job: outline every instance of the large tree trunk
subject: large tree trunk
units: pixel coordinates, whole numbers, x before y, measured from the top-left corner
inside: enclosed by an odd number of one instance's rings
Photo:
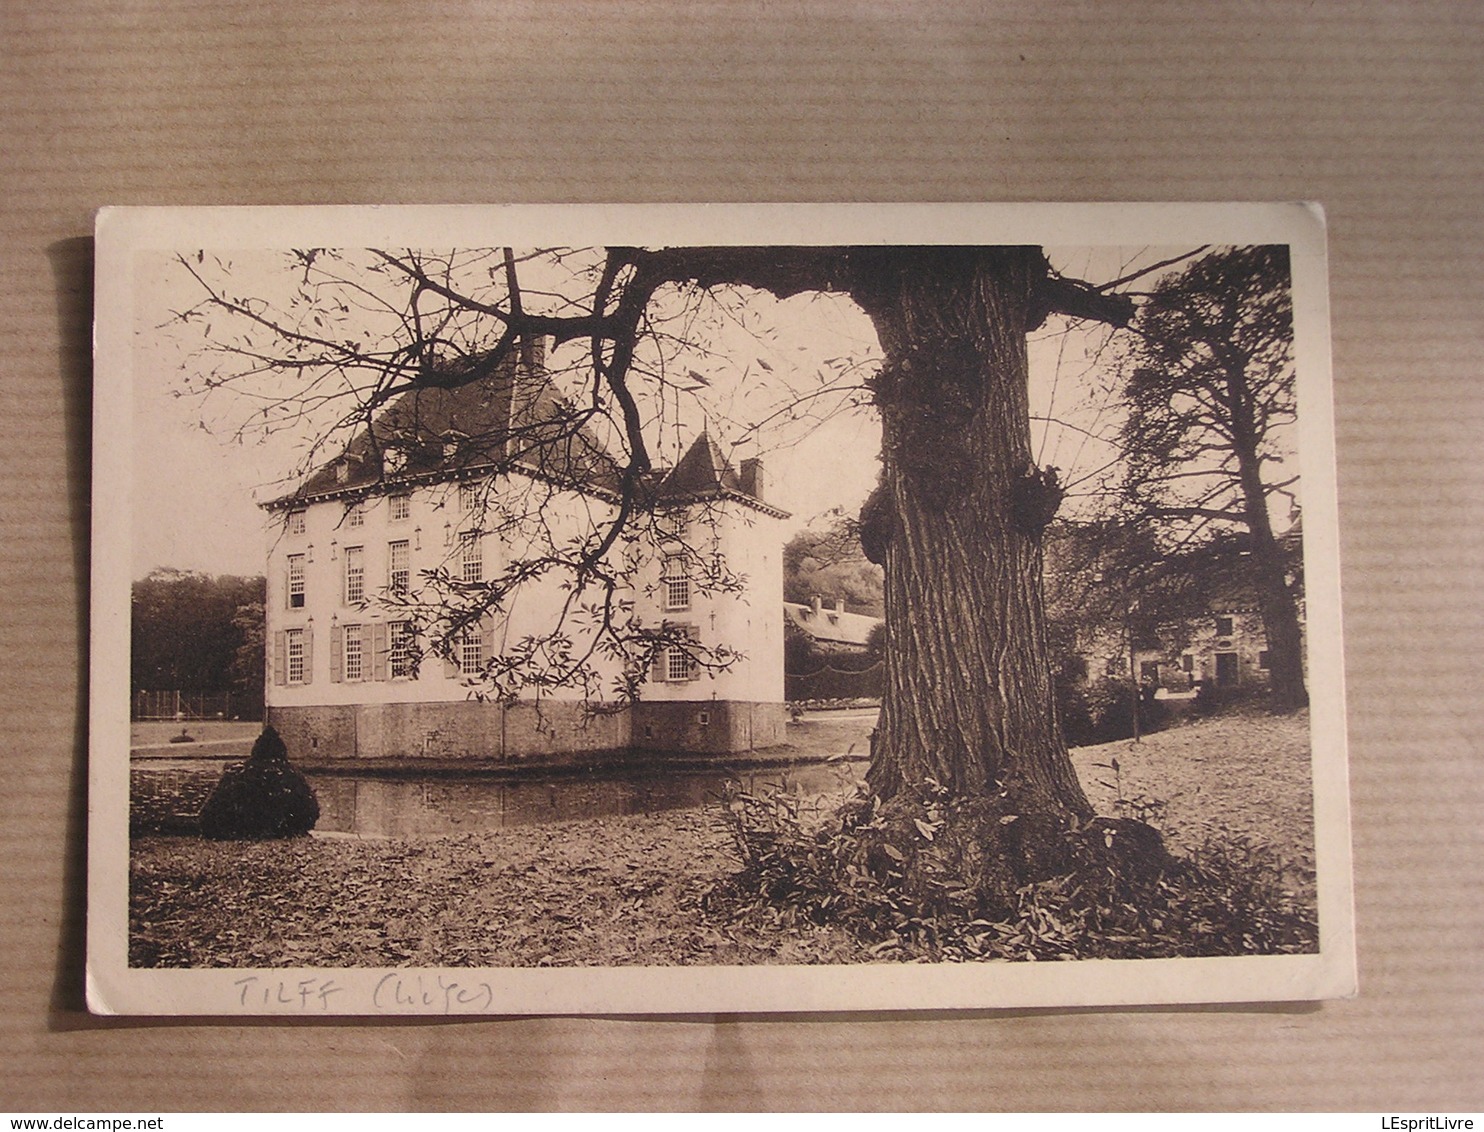
[[[1249,531],[1255,587],[1269,653],[1269,687],[1274,707],[1287,710],[1304,706],[1308,701],[1303,669],[1303,648],[1295,598],[1288,585],[1284,553],[1276,538],[1268,512],[1268,494],[1262,481],[1259,431],[1254,422],[1244,365],[1234,365],[1228,386],[1228,398],[1232,408],[1233,439],[1245,521]]]
[[[1035,249],[1015,248],[893,250],[892,263],[872,273],[870,293],[851,292],[874,321],[886,358],[875,388],[883,422],[883,489],[875,522],[886,527],[886,690],[868,783],[884,799],[933,779],[956,797],[1003,796],[1003,812],[1062,818],[1092,814],[1069,760],[1054,708],[1042,599],[1040,529],[1048,515],[1025,496],[1036,491],[1029,436],[1026,333],[1040,317],[1033,309],[1035,284],[1045,268]]]
[[[1256,456],[1246,457],[1239,448],[1246,515],[1250,534],[1255,587],[1269,654],[1269,687],[1274,707],[1284,710],[1302,707],[1308,702],[1303,666],[1302,639],[1294,596],[1288,585],[1284,553],[1275,536],[1267,512],[1267,499],[1256,470]]]

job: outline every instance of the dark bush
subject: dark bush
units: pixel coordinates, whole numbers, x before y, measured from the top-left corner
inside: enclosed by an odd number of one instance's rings
[[[200,829],[203,836],[214,840],[265,840],[307,835],[321,815],[316,797],[306,778],[289,763],[285,744],[271,725],[260,734],[247,761],[229,766],[201,810]]]
[[[1084,672],[1071,668],[1064,668],[1056,672],[1054,679],[1054,693],[1058,715],[1066,742],[1072,746],[1082,746],[1095,742],[1095,726],[1089,705]]]
[[[1087,700],[1094,718],[1091,742],[1101,743],[1133,737],[1134,685],[1125,678],[1110,677],[1100,680],[1089,689]],[[1139,689],[1138,704],[1140,733],[1147,734],[1160,730],[1169,725],[1172,714],[1164,702],[1154,698],[1152,686]]]

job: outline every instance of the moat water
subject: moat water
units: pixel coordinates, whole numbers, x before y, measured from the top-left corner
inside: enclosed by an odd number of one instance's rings
[[[685,770],[647,768],[542,776],[334,774],[306,773],[322,808],[314,833],[379,838],[441,836],[549,822],[580,820],[692,808],[720,802],[729,790],[784,793],[802,806],[834,807],[864,774],[865,762],[855,760],[768,768]],[[131,797],[136,812],[175,818],[160,825],[181,828],[205,800],[227,761],[171,759],[134,764]]]

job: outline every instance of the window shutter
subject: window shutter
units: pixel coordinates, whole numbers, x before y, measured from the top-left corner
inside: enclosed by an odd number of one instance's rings
[[[695,680],[699,678],[699,664],[693,655],[688,655],[687,680]],[[684,633],[687,639],[695,643],[699,642],[698,630],[693,626],[685,626]]]
[[[287,642],[286,633],[282,630],[276,630],[274,634],[272,654],[272,682],[276,685],[287,685]]]
[[[330,649],[330,680],[337,683],[343,681],[344,628],[337,624],[331,626]]]
[[[666,670],[669,648],[665,647],[657,650],[651,662],[650,678],[652,682],[662,683],[666,681],[667,672]]]
[[[313,661],[313,627],[306,627],[303,632],[304,663],[303,684],[308,685],[312,683]]]
[[[486,620],[481,626],[480,638],[481,660],[481,665],[487,664],[492,658],[494,654],[494,629],[492,621]]]
[[[388,625],[382,621],[372,625],[372,669],[373,679],[377,681],[383,681],[387,679],[388,662]]]
[[[444,642],[450,653],[444,657],[444,674],[446,678],[454,679],[460,675],[459,654],[459,644],[456,637],[450,637]]]

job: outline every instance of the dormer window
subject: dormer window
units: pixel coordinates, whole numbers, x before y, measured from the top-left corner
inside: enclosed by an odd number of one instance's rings
[[[383,459],[386,472],[393,475],[401,473],[406,467],[408,459],[406,451],[402,448],[390,447],[384,452]]]
[[[337,484],[344,484],[349,481],[350,470],[350,466],[347,460],[342,459],[338,461],[335,467],[335,478]]]

